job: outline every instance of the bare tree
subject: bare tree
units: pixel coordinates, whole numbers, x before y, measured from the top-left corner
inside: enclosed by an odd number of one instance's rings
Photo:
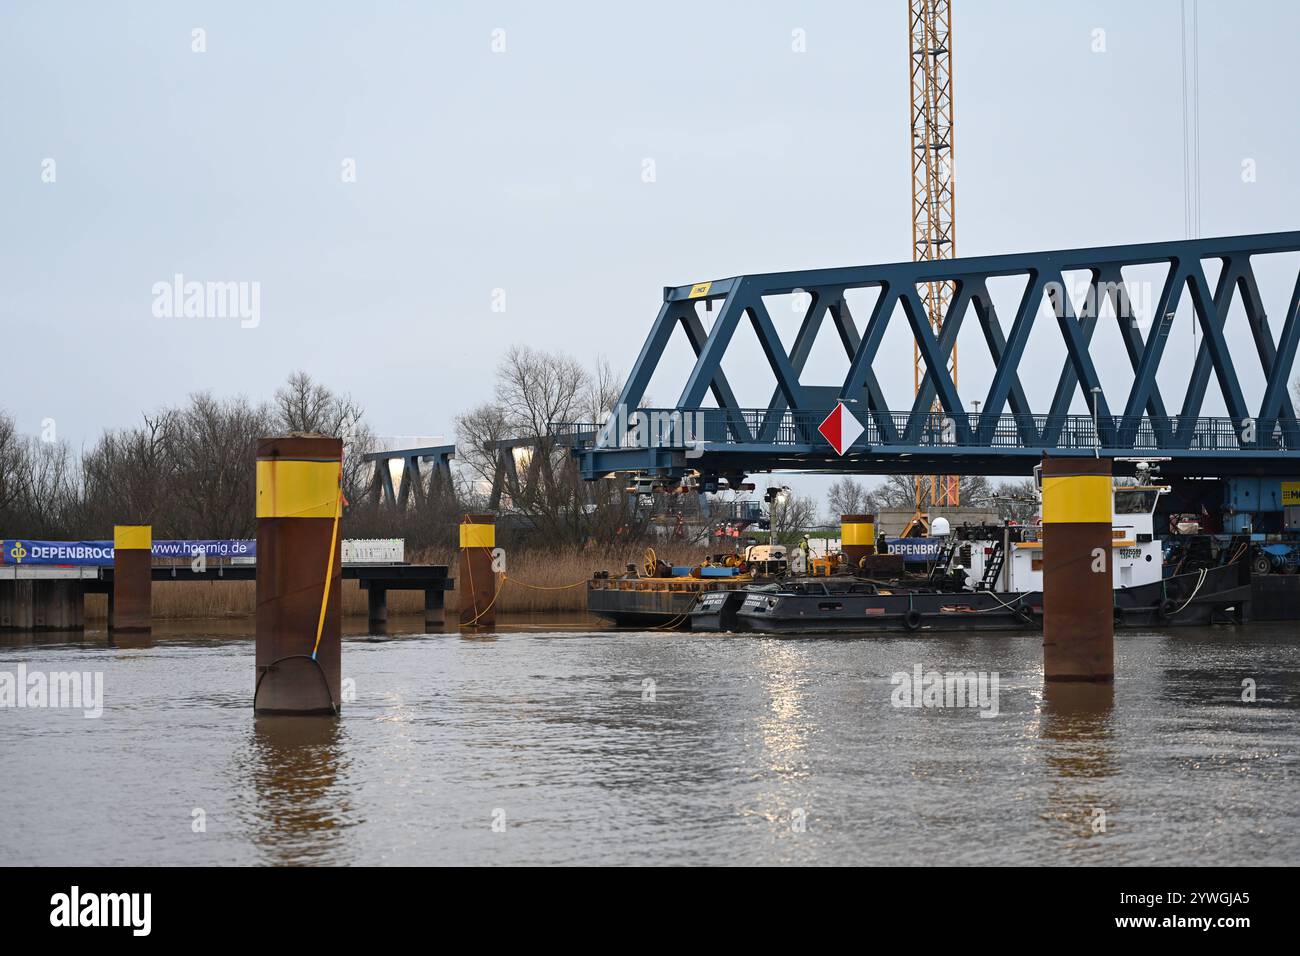
[[[507,421],[505,409],[496,403],[485,403],[457,416],[455,421],[456,433],[456,460],[466,472],[469,486],[466,490],[476,499],[481,498],[486,507],[487,496],[495,477],[497,458],[497,443],[513,438],[511,423]]]
[[[583,397],[581,413],[586,423],[600,424],[607,420],[617,406],[622,387],[622,376],[602,357],[597,360],[589,378]]]
[[[615,372],[602,360],[591,372],[570,356],[515,345],[506,354],[497,368],[495,400],[457,417],[457,459],[482,500],[496,481],[502,481],[502,505],[530,520],[536,538],[550,546],[583,544],[594,536],[630,540],[642,534],[647,520],[616,480],[583,482],[568,449],[553,439],[553,425],[602,421],[617,402],[619,386]],[[520,442],[511,450],[498,450],[498,443],[508,440]]]
[[[221,400],[205,392],[193,394],[185,406],[144,416],[142,426],[106,432],[77,458],[64,443],[41,441],[18,434],[11,418],[0,413],[0,520],[7,533],[35,535],[65,534],[74,537],[107,537],[115,523],[151,523],[159,537],[243,537],[255,532],[255,441],[275,431],[312,431],[344,438],[344,491],[351,500],[363,482],[361,455],[374,444],[356,403],[314,383],[306,373],[297,373],[277,392],[274,407],[239,397]]]
[[[0,412],[0,520],[8,524],[12,519],[12,510],[19,499],[22,474],[24,470],[25,445],[16,428],[15,422],[8,414]]]
[[[575,359],[562,353],[538,350],[525,346],[512,346],[498,368],[497,375],[496,398],[507,422],[516,432],[516,437],[539,438],[548,435],[551,423],[575,421],[591,388],[590,377],[584,367]]]
[[[841,515],[862,513],[867,506],[868,490],[864,484],[853,478],[845,476],[832,484],[828,492],[828,505],[831,519],[836,519]]]
[[[25,510],[30,517],[28,525],[34,533],[49,536],[67,533],[75,514],[78,486],[75,462],[66,443],[44,441],[33,437],[28,439],[27,464],[23,493],[25,500]]]
[[[986,508],[992,505],[993,487],[988,477],[981,475],[961,476],[959,490],[961,504],[969,507]]]
[[[296,371],[289,376],[285,384],[276,390],[272,405],[276,427],[285,432],[314,433],[337,436],[341,418],[352,416],[360,418],[359,409],[354,409],[349,400],[340,400],[325,386],[316,382],[305,371]]]
[[[256,441],[274,429],[266,404],[252,404],[243,397],[220,401],[204,391],[191,396],[190,403],[174,417],[168,445],[175,469],[172,493],[181,510],[176,519],[178,526],[196,537],[249,537],[256,531],[255,472]]]
[[[890,508],[904,508],[913,506],[915,502],[915,476],[898,474],[886,475],[880,484],[870,489],[866,496],[864,503],[867,511],[876,512]]]
[[[364,455],[374,450],[376,443],[374,434],[364,420],[364,408],[349,395],[336,393],[314,379],[305,370],[291,373],[285,384],[276,391],[272,404],[274,427],[286,433],[295,432],[320,434],[343,439],[343,487],[345,497],[350,501],[359,501],[367,488],[371,471],[364,459]]]
[[[810,496],[803,496],[790,492],[772,504],[769,515],[776,538],[788,544],[802,533],[816,524],[818,509],[817,501]]]
[[[864,503],[866,511],[878,512],[884,509],[913,508],[916,502],[916,475],[906,474],[893,474],[884,477],[882,482],[867,493]],[[987,507],[991,501],[992,490],[987,476],[962,476],[960,480],[960,503],[969,507]]]
[[[151,416],[144,416],[144,426],[118,431],[107,431],[91,449],[82,454],[82,522],[87,534],[108,535],[115,523],[148,523],[170,528],[175,520],[176,506],[169,493],[176,470],[170,443],[173,436],[176,413],[169,409]]]
[[[1010,520],[1024,523],[1032,520],[1038,513],[1038,499],[1037,486],[1031,477],[1020,481],[1002,481],[991,495],[991,504],[997,508],[1000,517],[1004,520]]]

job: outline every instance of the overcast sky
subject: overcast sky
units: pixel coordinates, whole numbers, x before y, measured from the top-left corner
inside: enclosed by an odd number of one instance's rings
[[[379,435],[451,435],[456,413],[490,396],[493,368],[510,342],[559,349],[629,370],[667,286],[744,273],[904,260],[910,257],[907,0],[867,3],[182,3],[7,3],[0,14],[0,306],[6,363],[0,403],[30,433],[49,417],[75,446],[201,388],[265,399],[297,367],[360,400]],[[1180,6],[1178,1],[1073,3],[955,1],[957,251],[970,255],[1183,238],[1184,234]],[[1200,3],[1201,233],[1209,235],[1280,231],[1300,227],[1295,69],[1300,4]],[[260,319],[157,317],[155,284],[175,277],[259,283]],[[765,404],[773,381],[746,329],[725,367],[743,405]],[[982,397],[991,373],[976,326],[961,339],[963,397]],[[909,405],[911,345],[896,338],[882,357],[886,392]],[[1192,353],[1190,320],[1174,327],[1166,404],[1177,406]],[[659,403],[674,401],[687,373],[684,339],[650,391]],[[829,334],[803,380],[828,385],[843,373]],[[1296,270],[1262,274],[1277,326]],[[1252,352],[1239,352],[1238,369],[1252,405],[1263,387]],[[1054,387],[1059,357],[1044,376],[1025,375],[1031,402]],[[1115,349],[1100,349],[1107,378],[1128,369]],[[773,316],[789,342],[798,320],[790,311]]]

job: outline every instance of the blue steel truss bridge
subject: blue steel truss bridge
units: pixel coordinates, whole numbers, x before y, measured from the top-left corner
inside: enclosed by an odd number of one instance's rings
[[[1300,232],[1281,233],[741,276],[664,289],[661,307],[609,422],[553,425],[556,439],[571,446],[586,479],[621,473],[675,478],[696,474],[706,487],[765,471],[1026,475],[1045,453],[1159,460],[1166,476],[1294,475],[1300,473],[1300,430],[1289,389],[1300,333],[1300,275],[1286,277],[1291,293],[1282,315],[1267,315],[1254,265],[1259,257],[1300,251]],[[750,322],[777,384],[767,407],[740,407],[721,365],[741,321]],[[893,323],[904,323],[925,362],[926,373],[910,409],[889,408],[877,372],[882,365],[902,363],[905,357],[880,351]],[[1157,380],[1176,313],[1187,296],[1200,341],[1177,407],[1168,405]],[[1021,380],[1021,362],[1034,325],[1053,324],[1066,352],[1062,368],[1031,370],[1056,380],[1050,401],[1031,408]],[[991,382],[980,394],[961,395],[946,363],[964,322],[977,322],[994,367]],[[647,388],[678,325],[696,356],[675,406],[642,408]],[[1106,393],[1090,348],[1106,302],[1119,328],[1129,384],[1122,392]],[[807,384],[800,379],[817,335],[829,322],[849,359],[842,382]],[[808,301],[791,348],[783,344],[763,298],[803,292]],[[1164,267],[1148,320],[1139,322],[1127,291],[1125,269]],[[863,429],[846,453],[838,454],[817,427],[840,402]],[[1024,286],[1006,331],[988,287],[999,277],[1020,277]],[[932,328],[920,289],[928,282],[950,282],[952,297],[937,335]],[[859,288],[877,290],[862,332],[849,309],[846,293]],[[1262,394],[1248,404],[1237,370],[1245,362],[1258,363],[1264,382]],[[1217,381],[1228,414],[1219,418],[1200,415],[1211,377]],[[1250,330],[1229,341],[1224,328],[1235,298]],[[1087,277],[1087,295],[1073,294],[1066,275]],[[699,306],[717,315],[706,329]]]

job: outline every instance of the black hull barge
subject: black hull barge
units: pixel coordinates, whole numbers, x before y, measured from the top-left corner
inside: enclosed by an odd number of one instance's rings
[[[642,629],[687,629],[690,625],[690,615],[701,596],[730,591],[740,594],[745,581],[734,579],[699,579],[687,577],[655,578],[597,578],[587,583],[587,608],[589,612],[619,627]]]
[[[870,581],[841,582],[833,579],[797,581],[744,591],[731,628],[704,603],[692,615],[692,629],[727,629],[742,632],[789,635],[894,632],[1041,629],[1043,596],[1040,592],[1016,593],[973,591],[900,590]],[[1247,622],[1252,591],[1247,564],[1240,562],[1113,591],[1116,628],[1136,628]]]

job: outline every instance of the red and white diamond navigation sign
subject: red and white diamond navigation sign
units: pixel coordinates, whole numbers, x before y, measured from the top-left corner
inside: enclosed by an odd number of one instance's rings
[[[843,455],[864,431],[863,426],[847,407],[841,401],[819,425],[818,430],[827,440],[839,455]]]

